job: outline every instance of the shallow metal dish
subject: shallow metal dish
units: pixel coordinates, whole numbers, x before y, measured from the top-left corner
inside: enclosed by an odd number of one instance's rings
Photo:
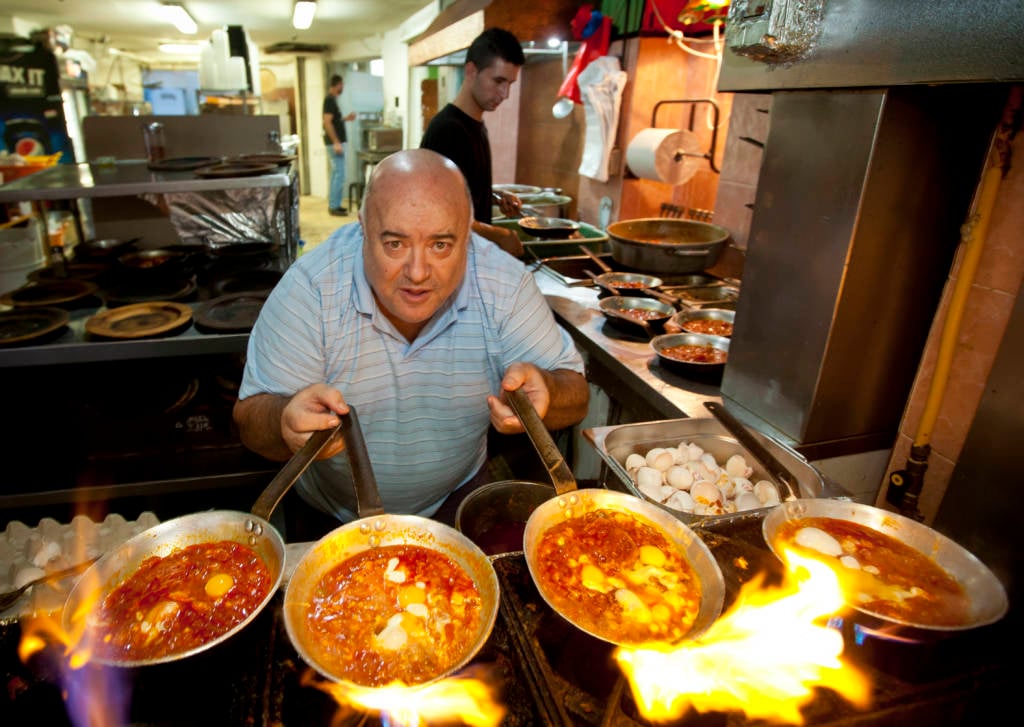
[[[901,628],[900,635],[908,637],[948,632],[957,632],[990,624],[1000,620],[1008,611],[1008,599],[1002,583],[986,566],[971,553],[954,541],[924,524],[893,512],[860,503],[827,499],[784,501],[767,515],[762,525],[762,530],[766,543],[778,557],[782,557],[774,540],[779,528],[788,520],[812,517],[832,518],[856,523],[890,536],[929,557],[958,581],[969,595],[971,604],[971,622],[960,626],[940,626],[911,623],[863,609],[852,603],[847,604],[867,619]]]
[[[579,230],[579,223],[565,218],[532,216],[520,218],[517,222],[523,231],[535,237],[561,239],[568,238]]]
[[[770,479],[766,471],[715,417],[693,417],[595,428],[587,431],[598,453],[624,488],[631,493],[663,508],[684,522],[691,523],[706,520],[720,522],[766,512],[767,508],[714,516],[698,516],[657,503],[640,492],[625,466],[628,456],[635,453],[643,455],[651,449],[658,447],[676,447],[683,441],[696,443],[720,463],[724,463],[734,454],[742,454],[754,471],[749,479],[754,482],[763,479]],[[825,483],[821,474],[800,455],[784,444],[752,428],[751,434],[792,473],[797,482],[798,495],[802,498],[817,498],[825,496]]]
[[[722,309],[707,308],[681,311],[670,318],[665,324],[666,333],[693,333],[698,331],[690,331],[686,329],[686,324],[695,321],[710,320],[726,322],[730,325],[734,323],[735,311]],[[713,335],[722,335],[727,338],[731,338],[731,334],[710,334]]]
[[[656,331],[662,330],[662,326],[675,312],[675,308],[668,304],[649,297],[611,296],[599,300],[598,304],[602,312],[610,322],[622,325],[634,331],[643,331],[650,335],[654,335]],[[649,310],[658,313],[658,317],[649,320],[645,322],[631,317],[625,312],[631,309]]]
[[[703,381],[714,382],[720,380],[725,368],[725,362],[717,363],[708,363],[684,361],[673,358],[663,353],[667,348],[684,345],[709,346],[728,354],[730,339],[725,337],[694,333],[667,333],[656,337],[651,340],[651,346],[657,355],[661,364],[670,370],[690,378],[696,378]]]

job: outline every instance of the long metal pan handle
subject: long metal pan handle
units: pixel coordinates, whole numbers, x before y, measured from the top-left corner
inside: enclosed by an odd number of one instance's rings
[[[577,483],[568,465],[536,410],[522,389],[506,392],[509,403],[523,424],[527,434],[532,442],[547,469],[558,496],[577,489]]]
[[[603,260],[595,253],[584,245],[579,245],[579,249],[587,256],[599,265],[603,272],[608,273],[614,272],[614,270]]]
[[[702,249],[695,250],[687,249],[669,249],[665,250],[666,254],[673,256],[681,256],[685,257],[692,256],[706,256],[711,252],[709,247]]]
[[[735,436],[740,443],[767,471],[770,477],[782,485],[787,492],[783,499],[790,500],[798,499],[798,484],[795,478],[790,472],[747,428],[718,402],[704,402],[705,407]]]
[[[343,426],[344,420],[337,427],[315,431],[299,450],[295,452],[278,473],[267,486],[258,498],[251,511],[255,515],[267,521],[279,502],[299,477],[308,467],[326,445]]]
[[[384,510],[378,487],[373,472],[367,448],[358,419],[355,408],[350,405],[349,414],[340,415],[342,422],[342,431],[352,472],[358,514],[360,518],[383,514]]]

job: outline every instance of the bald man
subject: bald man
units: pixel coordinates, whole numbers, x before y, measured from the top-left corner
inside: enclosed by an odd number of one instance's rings
[[[374,169],[357,223],[348,224],[292,265],[266,301],[249,340],[246,366],[234,415],[245,445],[268,459],[286,461],[314,431],[335,426],[351,404],[357,410],[386,512],[434,516],[453,492],[462,494],[486,481],[487,434],[490,426],[503,435],[523,432],[521,423],[505,400],[504,391],[522,388],[550,430],[576,425],[586,414],[589,396],[582,359],[567,333],[557,325],[545,299],[522,263],[471,231],[472,200],[463,176],[453,162],[433,151],[417,148],[390,155]],[[295,486],[303,502],[337,525],[357,517],[348,461],[340,441],[328,446]],[[449,521],[454,514],[449,506],[442,521]]]

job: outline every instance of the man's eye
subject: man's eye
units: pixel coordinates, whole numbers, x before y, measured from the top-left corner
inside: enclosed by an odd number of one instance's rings
[[[433,249],[437,252],[444,252],[452,248],[452,244],[450,241],[438,240],[432,244]]]
[[[390,251],[397,250],[401,249],[403,243],[399,240],[383,240],[382,244],[385,249]]]

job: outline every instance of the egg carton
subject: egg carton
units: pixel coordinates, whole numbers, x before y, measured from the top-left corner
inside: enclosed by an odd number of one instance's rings
[[[68,523],[60,523],[51,518],[42,518],[34,528],[20,521],[11,521],[0,535],[0,592],[7,592],[39,577],[65,569],[84,561],[96,558],[134,536],[158,524],[156,514],[146,511],[133,521],[129,521],[119,514],[109,514],[99,524],[85,515],[77,515]],[[29,615],[59,611],[80,575],[74,575],[60,580],[32,586],[12,607],[0,612],[0,623]]]

